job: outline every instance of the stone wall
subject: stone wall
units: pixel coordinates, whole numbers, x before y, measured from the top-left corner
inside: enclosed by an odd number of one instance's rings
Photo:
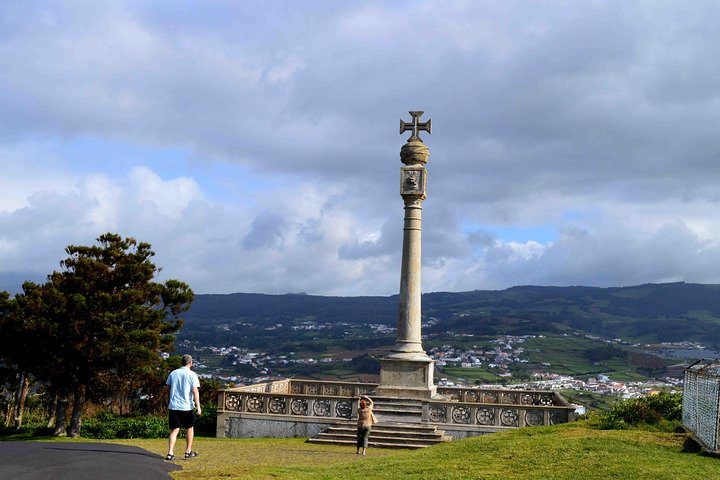
[[[331,422],[316,420],[285,418],[280,419],[267,416],[225,413],[218,415],[217,432],[217,438],[277,438],[300,437],[313,437],[338,421]]]

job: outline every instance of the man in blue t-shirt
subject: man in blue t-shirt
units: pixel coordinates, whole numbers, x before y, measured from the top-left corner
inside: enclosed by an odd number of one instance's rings
[[[198,377],[191,369],[192,365],[192,357],[186,354],[182,356],[181,362],[182,367],[171,372],[166,382],[170,388],[169,397],[169,425],[170,429],[168,455],[164,459],[169,461],[174,460],[174,446],[181,427],[187,429],[187,447],[184,456],[185,460],[195,457],[199,454],[191,449],[194,435],[194,407],[198,415],[202,415],[199,397],[199,389],[200,385]]]

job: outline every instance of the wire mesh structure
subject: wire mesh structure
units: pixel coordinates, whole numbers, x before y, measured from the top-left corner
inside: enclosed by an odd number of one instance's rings
[[[685,370],[684,381],[683,406],[683,423],[686,429],[693,433],[697,440],[701,442],[706,449],[715,452],[720,451],[719,429],[720,425],[720,361],[713,361],[707,362],[699,361],[689,367]]]

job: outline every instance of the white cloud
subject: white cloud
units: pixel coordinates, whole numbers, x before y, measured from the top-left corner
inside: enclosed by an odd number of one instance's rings
[[[520,283],[608,285],[660,280],[720,281],[711,266],[717,259],[720,222],[716,218],[720,195],[717,65],[717,4],[696,1],[691,8],[677,4],[597,2],[573,5],[427,1],[409,5],[380,2],[308,4],[114,4],[6,2],[0,6],[0,64],[12,66],[0,74],[0,276],[50,271],[68,243],[88,242],[107,229],[153,242],[166,274],[189,280],[200,291],[236,291],[387,294],[397,291],[403,205],[397,195],[398,153],[397,118],[410,108],[423,108],[433,120],[428,198],[424,213],[424,285],[426,290],[502,287]],[[275,180],[265,189],[239,188],[232,200],[224,198],[180,165],[170,170],[162,159],[143,158],[126,169],[95,165],[52,151],[51,145],[78,138],[138,145],[188,150],[196,163],[242,165],[248,185],[261,176]],[[511,230],[547,227],[558,232],[558,238],[514,238]]]
[[[269,81],[274,84],[289,81],[299,72],[305,67],[305,63],[300,58],[294,57],[287,58],[277,65],[272,67],[267,73]]]

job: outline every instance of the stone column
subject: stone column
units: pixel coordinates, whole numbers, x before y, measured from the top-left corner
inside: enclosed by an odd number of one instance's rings
[[[428,149],[418,137],[413,137],[401,148],[401,161],[406,165],[401,168],[401,194],[405,205],[404,228],[399,301],[397,336],[393,352],[393,357],[414,359],[419,353],[424,359],[426,356],[421,344],[421,249],[422,203],[426,196],[426,182],[427,174],[424,166],[429,155]]]
[[[436,389],[433,383],[433,370],[434,362],[424,351],[421,340],[421,239],[422,203],[426,196],[427,172],[424,166],[427,162],[429,155],[429,150],[418,136],[419,130],[430,131],[430,121],[423,124],[418,121],[423,112],[411,112],[414,124],[406,124],[401,121],[401,134],[405,129],[412,130],[413,134],[401,149],[400,155],[402,163],[400,193],[403,199],[405,213],[398,317],[396,342],[390,355],[381,360],[381,380],[375,394],[385,396],[422,398],[429,398],[435,395]]]

